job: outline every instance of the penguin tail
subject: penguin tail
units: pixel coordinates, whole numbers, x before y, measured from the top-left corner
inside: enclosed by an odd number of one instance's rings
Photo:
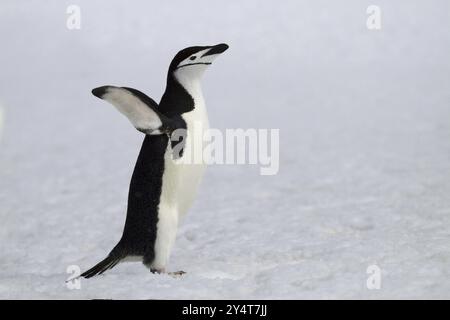
[[[85,278],[87,279],[97,275],[99,275],[110,269],[111,269],[119,263],[123,258],[123,256],[115,254],[114,255],[114,251],[113,251],[103,260],[90,269],[81,274],[80,276]]]

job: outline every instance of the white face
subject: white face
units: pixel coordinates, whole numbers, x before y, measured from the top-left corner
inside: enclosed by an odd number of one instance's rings
[[[209,48],[204,50],[196,52],[190,56],[179,63],[174,73],[177,78],[184,78],[199,79],[207,68],[214,60],[219,54],[208,55],[204,56],[203,55],[208,52],[211,48]]]

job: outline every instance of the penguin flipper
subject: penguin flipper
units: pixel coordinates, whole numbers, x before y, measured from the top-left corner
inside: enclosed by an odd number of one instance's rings
[[[111,269],[116,265],[122,260],[122,258],[117,256],[114,256],[110,254],[110,255],[90,269],[81,274],[81,277],[83,277],[87,279],[92,277],[96,275],[99,275],[110,269]]]
[[[135,89],[126,87],[117,87],[109,85],[96,88],[91,91],[93,95],[110,103],[118,109],[118,111],[125,115],[137,130],[150,135],[155,135],[167,133],[171,120],[158,111],[158,104],[152,99],[143,93]]]

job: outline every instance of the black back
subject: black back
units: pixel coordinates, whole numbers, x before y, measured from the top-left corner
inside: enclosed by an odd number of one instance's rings
[[[156,225],[158,221],[158,209],[159,201],[162,190],[162,179],[164,168],[164,154],[166,150],[168,139],[168,135],[146,135],[143,142],[133,173],[129,189],[127,214],[126,221],[122,238],[118,244],[125,247],[128,255],[154,255],[154,244],[156,237]]]
[[[192,97],[184,88],[175,78],[174,75],[169,72],[166,89],[161,99],[159,106],[159,111],[166,116],[170,118],[174,117],[193,110],[194,108],[194,101]]]

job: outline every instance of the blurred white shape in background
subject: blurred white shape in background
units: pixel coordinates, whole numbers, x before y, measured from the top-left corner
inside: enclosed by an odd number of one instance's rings
[[[69,5],[66,10],[66,12],[68,15],[66,23],[67,28],[70,30],[77,30],[81,29],[81,10],[79,6],[77,5]]]
[[[371,5],[367,7],[366,13],[369,15],[366,22],[366,25],[369,30],[380,30],[381,28],[381,10],[379,6],[375,5]]]

